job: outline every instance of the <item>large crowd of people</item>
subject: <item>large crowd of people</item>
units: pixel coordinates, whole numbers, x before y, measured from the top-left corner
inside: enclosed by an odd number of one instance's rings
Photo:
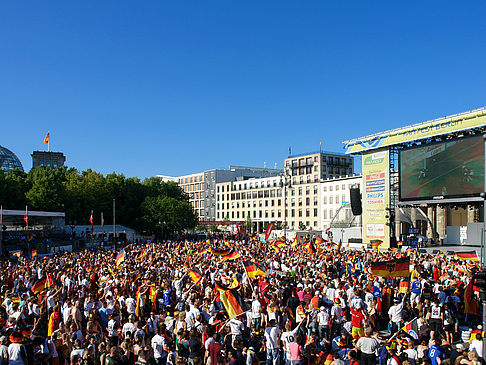
[[[242,240],[211,240],[129,244],[123,249],[104,249],[7,260],[1,263],[0,365],[52,364],[121,365],[253,365],[265,361],[267,365],[362,364],[484,364],[482,348],[483,333],[478,295],[471,276],[478,263],[440,254],[431,255],[409,250],[405,252],[361,249],[352,249],[320,241],[310,245],[286,242],[266,243],[253,238]],[[371,262],[394,260],[406,255],[410,257],[409,277],[374,277]]]

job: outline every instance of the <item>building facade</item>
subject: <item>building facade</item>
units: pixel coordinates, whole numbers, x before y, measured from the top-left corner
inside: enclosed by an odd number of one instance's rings
[[[55,168],[64,166],[66,158],[62,152],[57,152],[37,151],[33,151],[32,156],[33,167],[34,169],[40,166],[44,166],[48,168],[55,169]]]
[[[244,220],[251,224],[253,231],[262,232],[270,222],[275,222],[277,227],[299,230],[323,230],[321,214],[321,185],[331,177],[345,177],[353,174],[354,166],[354,161],[352,156],[327,152],[316,152],[305,154],[290,156],[284,161],[285,170],[281,175],[267,178],[239,179],[216,184],[216,220]]]
[[[176,181],[181,187],[184,192],[188,194],[190,202],[200,221],[214,221],[217,219],[216,206],[216,185],[219,183],[234,181],[238,178],[265,177],[266,176],[277,176],[281,174],[282,170],[276,169],[260,168],[256,167],[234,166],[230,166],[229,169],[213,169],[202,172],[173,178],[161,175],[156,175],[164,181]]]
[[[321,227],[325,228],[329,227],[334,217],[335,218],[334,223],[346,224],[350,223],[357,224],[361,221],[361,217],[353,217],[351,209],[349,205],[350,201],[350,190],[353,186],[361,189],[362,174],[350,176],[334,178],[323,181],[320,185],[321,195],[320,203],[321,221]]]

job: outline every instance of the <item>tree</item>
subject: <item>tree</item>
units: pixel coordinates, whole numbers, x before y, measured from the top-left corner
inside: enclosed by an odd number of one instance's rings
[[[64,211],[65,207],[64,205],[65,199],[64,187],[63,184],[66,178],[66,168],[49,169],[43,166],[31,170],[27,176],[27,181],[31,188],[26,192],[26,196],[29,207],[36,210],[55,211]]]
[[[299,222],[299,230],[306,230],[306,226],[303,222]]]
[[[190,203],[183,201],[178,201],[177,199],[170,197],[160,195],[156,197],[146,197],[142,205],[142,219],[144,230],[150,233],[155,233],[155,228],[159,223],[157,222],[164,222],[164,228],[170,232],[178,232],[186,229],[190,229],[195,227],[197,223],[197,219]]]
[[[26,193],[29,189],[29,186],[26,180],[26,173],[17,169],[10,170],[6,172],[0,169],[0,203],[3,207],[3,209],[24,209],[27,204]]]
[[[252,221],[250,215],[248,214],[245,221],[244,225],[247,232],[250,233],[252,232]]]

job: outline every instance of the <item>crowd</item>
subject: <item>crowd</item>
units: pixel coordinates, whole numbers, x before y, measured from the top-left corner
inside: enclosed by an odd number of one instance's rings
[[[473,286],[472,273],[477,264],[441,254],[431,255],[410,251],[402,252],[344,248],[324,242],[301,244],[279,242],[270,244],[248,239],[244,241],[180,241],[144,244],[130,244],[121,250],[100,250],[58,254],[48,257],[20,258],[1,262],[0,365],[52,364],[151,365],[252,365],[264,361],[267,365],[362,364],[484,364],[482,349],[483,333],[477,289]],[[370,263],[398,258],[406,255],[410,256],[410,275],[406,277],[374,277]]]

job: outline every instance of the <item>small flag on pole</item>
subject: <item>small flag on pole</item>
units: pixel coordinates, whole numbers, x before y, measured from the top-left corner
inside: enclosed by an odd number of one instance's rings
[[[265,241],[268,241],[268,239],[274,227],[274,222],[271,222],[267,227],[265,234]]]
[[[455,255],[454,255],[456,259],[466,260],[473,261],[479,261],[478,256],[476,251],[466,251],[462,252],[456,252]]]
[[[50,133],[48,132],[44,139],[44,142],[42,143],[47,144],[49,143],[50,136]]]
[[[93,210],[91,210],[91,214],[89,220],[92,229],[91,230],[92,235],[93,233],[93,226],[94,222],[93,217]]]
[[[28,209],[26,205],[26,212],[25,210],[24,220],[26,224],[27,229],[28,227]]]
[[[125,261],[125,251],[123,248],[118,254],[116,258],[116,267],[119,268],[121,263],[124,261]]]

